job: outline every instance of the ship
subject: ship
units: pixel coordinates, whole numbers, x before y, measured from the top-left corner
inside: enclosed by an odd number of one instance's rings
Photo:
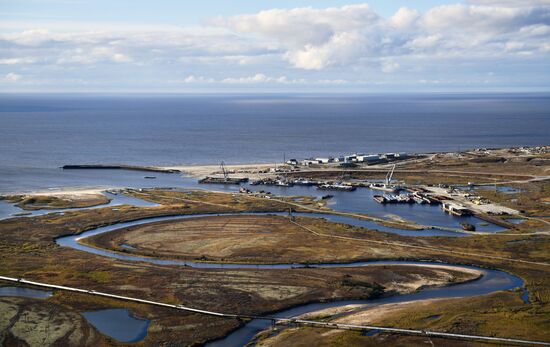
[[[302,178],[299,178],[295,180],[292,182],[296,185],[307,186],[312,186],[316,184],[316,182],[314,181]]]
[[[404,194],[402,195],[398,195],[396,196],[397,202],[402,203],[409,203],[414,202],[408,194]]]
[[[397,197],[395,195],[391,194],[384,194],[383,196],[387,204],[388,203],[396,203],[397,201]]]
[[[322,184],[318,186],[317,185],[317,189],[322,190],[329,190],[348,191],[352,191],[356,190],[356,187],[342,184],[340,183],[336,183],[334,184]]]
[[[275,183],[276,186],[286,187],[290,187],[293,186],[293,183],[286,181],[281,180],[277,180]]]

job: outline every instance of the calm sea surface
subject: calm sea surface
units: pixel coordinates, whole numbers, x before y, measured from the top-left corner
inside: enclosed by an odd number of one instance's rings
[[[308,96],[181,96],[176,95],[164,96],[129,95],[125,96],[39,95],[0,95],[0,175],[6,181],[15,181],[23,168],[53,168],[66,164],[101,163],[116,163],[156,165],[219,163],[222,159],[227,163],[266,162],[282,160],[283,156],[301,158],[318,155],[336,155],[359,151],[375,153],[393,151],[418,152],[455,150],[468,148],[550,144],[550,94],[470,95],[466,94],[431,95]]]
[[[369,152],[402,151],[410,152],[455,150],[483,146],[508,146],[550,144],[550,95],[435,95],[401,96],[322,96],[314,97],[258,96],[57,96],[2,95],[0,99],[0,149],[2,166],[51,167],[71,163],[187,164],[196,163],[241,162],[281,160],[284,152],[289,157],[336,154],[358,151]]]

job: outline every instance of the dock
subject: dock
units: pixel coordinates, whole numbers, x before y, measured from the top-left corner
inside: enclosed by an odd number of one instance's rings
[[[82,165],[65,165],[60,168],[66,170],[80,170],[84,169],[89,170],[95,170],[99,169],[104,170],[120,170],[143,171],[151,172],[170,173],[181,173],[181,170],[171,169],[167,169],[155,167],[146,166],[124,165],[115,165],[87,164]]]
[[[229,177],[229,172],[225,169],[225,164],[222,160],[220,166],[223,176],[219,177],[208,176],[198,181],[199,184],[223,184],[236,185],[248,182],[249,179],[246,177],[241,178]]]

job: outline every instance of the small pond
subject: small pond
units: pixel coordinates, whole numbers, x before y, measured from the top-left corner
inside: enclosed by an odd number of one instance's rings
[[[22,297],[40,299],[45,299],[52,296],[52,292],[48,291],[33,289],[22,287],[7,286],[5,287],[0,287],[0,296],[18,297]]]
[[[135,317],[126,309],[104,309],[104,310],[81,312],[81,315],[93,326],[101,333],[122,342],[137,342],[142,340],[146,337],[148,328],[150,321],[146,319]]]

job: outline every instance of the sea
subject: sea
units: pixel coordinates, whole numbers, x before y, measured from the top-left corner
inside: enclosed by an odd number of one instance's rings
[[[0,191],[12,190],[21,175],[36,172],[34,179],[39,181],[44,169],[52,170],[67,164],[125,164],[148,165],[217,164],[223,161],[227,164],[280,162],[284,159],[360,153],[455,151],[483,147],[533,146],[550,144],[550,94],[457,94],[286,95],[282,94],[229,95],[61,94],[0,94]]]

